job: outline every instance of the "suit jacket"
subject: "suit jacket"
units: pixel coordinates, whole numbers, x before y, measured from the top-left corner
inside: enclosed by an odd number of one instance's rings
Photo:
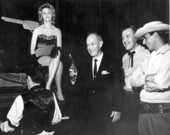
[[[117,62],[117,61],[104,54],[95,79],[93,79],[92,66],[92,59],[88,61],[85,71],[86,89],[87,98],[92,98],[94,103],[99,104],[102,108],[107,110],[110,111],[112,110],[117,111],[121,111],[122,101],[122,83],[121,78],[122,74],[121,72],[121,68]]]

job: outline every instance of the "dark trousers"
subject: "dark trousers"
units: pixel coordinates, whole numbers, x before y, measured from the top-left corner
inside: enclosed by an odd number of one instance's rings
[[[109,135],[110,128],[112,127],[113,123],[112,124],[110,116],[112,109],[110,107],[110,101],[109,103],[107,96],[106,98],[106,93],[94,93],[90,92],[92,93],[88,93],[86,101],[85,111],[83,111],[87,114],[85,115],[86,119],[86,126],[84,130],[85,130],[86,134],[92,135],[91,134],[97,135]]]
[[[122,120],[123,124],[122,128],[123,132],[123,135],[127,135],[128,132],[128,135],[138,135],[138,122],[139,106],[139,94],[127,92],[124,93],[123,105]]]
[[[140,114],[139,117],[139,135],[170,135],[170,113],[165,113],[161,114]]]

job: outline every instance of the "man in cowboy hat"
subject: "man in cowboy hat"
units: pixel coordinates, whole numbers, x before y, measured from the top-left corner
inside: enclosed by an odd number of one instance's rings
[[[143,38],[143,43],[147,45],[150,51],[152,51],[151,56],[147,59],[144,62],[141,67],[134,72],[136,73],[132,75],[132,84],[139,85],[143,85],[143,88],[140,94],[140,103],[139,126],[139,135],[170,135],[170,59],[169,61],[170,55],[170,47],[168,43],[169,32],[169,28],[170,28],[168,24],[165,24],[160,21],[154,21],[146,24],[142,27],[138,29],[135,35],[137,39]]]

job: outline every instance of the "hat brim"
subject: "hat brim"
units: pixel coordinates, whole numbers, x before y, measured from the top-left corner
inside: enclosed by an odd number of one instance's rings
[[[145,27],[145,26],[138,29],[135,34],[135,37],[138,39],[142,38],[146,33],[157,31],[169,31],[170,28],[168,24],[160,24],[155,26]]]

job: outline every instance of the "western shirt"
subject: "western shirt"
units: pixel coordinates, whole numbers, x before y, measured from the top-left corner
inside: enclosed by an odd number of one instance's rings
[[[170,48],[169,44],[167,44],[163,46],[158,50],[152,52],[150,58],[145,61],[142,65],[142,66],[138,68],[133,76],[133,82],[137,84],[142,84],[144,85],[144,89],[141,91],[140,96],[140,100],[144,102],[155,103],[170,103],[170,90],[167,90],[170,88],[170,59],[169,61],[170,55]],[[153,75],[153,77],[152,81],[146,82],[145,79],[147,75]],[[165,91],[163,91],[163,90],[168,89]],[[158,89],[159,91],[159,92],[157,91]],[[161,91],[162,90],[162,93]]]
[[[122,59],[122,63],[123,67],[122,66],[124,73],[124,81],[125,83],[124,90],[131,91],[132,91],[131,78],[132,75],[135,70],[140,66],[142,62],[150,56],[150,52],[142,46],[140,45],[139,45],[132,51],[135,51],[135,53],[133,57],[133,67],[131,67],[131,62],[130,58],[131,59],[129,55],[128,54],[128,53],[125,54]]]

